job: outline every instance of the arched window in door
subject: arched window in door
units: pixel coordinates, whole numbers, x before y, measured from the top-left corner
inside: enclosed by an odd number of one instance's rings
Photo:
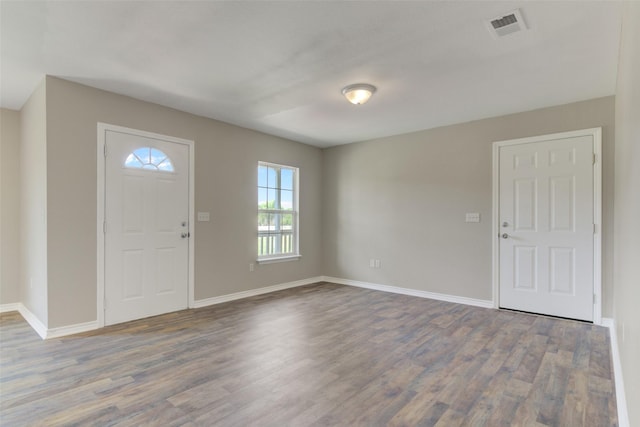
[[[150,147],[141,147],[129,154],[125,161],[124,166],[128,168],[132,168],[152,170],[164,172],[173,172],[174,168],[170,159],[164,152],[158,149]]]

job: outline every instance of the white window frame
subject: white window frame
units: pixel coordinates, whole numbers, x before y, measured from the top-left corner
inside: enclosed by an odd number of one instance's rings
[[[300,172],[298,167],[287,165],[279,164],[263,161],[258,161],[256,172],[261,167],[266,167],[275,168],[279,171],[283,168],[289,169],[294,171],[293,176],[293,181],[292,210],[274,209],[257,209],[258,217],[260,213],[283,214],[292,214],[292,239],[293,251],[291,252],[276,254],[271,254],[262,256],[258,255],[255,262],[262,264],[297,260],[301,258],[299,247],[299,178]],[[257,241],[260,242],[260,232],[257,228]],[[259,199],[259,182],[256,182],[256,188],[258,191],[258,195],[257,199]],[[259,225],[256,220],[256,227]]]

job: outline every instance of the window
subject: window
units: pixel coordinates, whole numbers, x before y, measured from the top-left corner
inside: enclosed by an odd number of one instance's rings
[[[258,261],[285,259],[299,256],[298,241],[298,168],[262,162],[258,162]]]
[[[147,147],[143,147],[135,150],[129,154],[125,161],[125,167],[130,168],[146,169],[167,172],[173,172],[174,168],[170,159],[164,152],[155,148]]]

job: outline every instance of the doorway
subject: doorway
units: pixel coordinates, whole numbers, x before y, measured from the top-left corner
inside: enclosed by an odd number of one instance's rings
[[[109,325],[183,309],[193,304],[193,245],[191,219],[193,211],[193,142],[110,125],[99,124],[98,130],[99,168],[98,227],[99,267],[98,318],[100,326]]]
[[[494,297],[497,307],[595,322],[601,322],[600,244],[601,238],[601,128],[498,142],[494,143],[494,254]]]

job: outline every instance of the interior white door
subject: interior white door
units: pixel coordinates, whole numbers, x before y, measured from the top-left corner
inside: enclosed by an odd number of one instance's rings
[[[105,187],[105,324],[112,324],[188,308],[189,209],[189,146],[182,144],[117,131],[108,130],[106,134]]]
[[[499,295],[501,307],[556,316],[593,321],[594,305],[594,144],[591,134],[536,142],[501,146],[499,150]]]

